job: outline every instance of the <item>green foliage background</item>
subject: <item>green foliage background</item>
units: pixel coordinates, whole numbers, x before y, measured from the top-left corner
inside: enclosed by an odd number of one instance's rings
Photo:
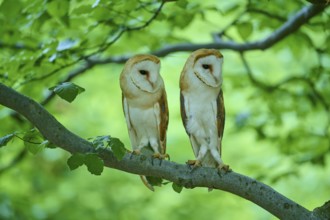
[[[49,93],[49,88],[57,84],[85,62],[151,52],[170,44],[185,43],[212,43],[211,33],[219,33],[224,30],[223,40],[230,40],[243,43],[267,37],[289,17],[309,3],[304,1],[242,1],[219,1],[203,0],[167,2],[155,20],[151,19],[160,5],[161,1],[73,0],[33,0],[0,0],[0,81],[41,102]],[[329,9],[298,30],[266,51],[250,51],[243,54],[252,72],[246,69],[239,53],[231,50],[221,50],[225,57],[224,72],[224,95],[226,107],[226,124],[222,158],[236,171],[262,181],[308,209],[312,209],[323,204],[330,196],[330,137],[329,118],[330,46]],[[66,162],[70,155],[60,149],[46,149],[36,155],[26,153],[21,161],[9,169],[4,169],[24,147],[22,142],[16,139],[0,149],[0,219],[205,219],[276,219],[268,213],[250,202],[225,192],[214,190],[210,193],[205,189],[185,189],[179,194],[173,191],[171,184],[164,185],[153,193],[143,186],[138,176],[106,168],[100,176],[91,175],[84,167],[70,172]],[[70,130],[86,139],[100,135],[110,135],[123,141],[126,147],[130,148],[126,125],[121,106],[121,92],[119,86],[119,75],[123,65],[113,62],[97,65],[74,79],[74,83],[84,88],[85,92],[80,94],[71,104],[57,97],[45,106],[54,116]],[[175,162],[183,163],[194,156],[181,122],[179,106],[179,89],[178,84],[180,72],[189,53],[177,52],[163,57],[161,73],[164,79],[168,96],[170,115],[167,152]],[[11,111],[0,106],[0,137],[16,131],[25,132],[31,128],[31,124],[19,122],[10,116]],[[271,15],[256,13],[252,9],[263,10]]]

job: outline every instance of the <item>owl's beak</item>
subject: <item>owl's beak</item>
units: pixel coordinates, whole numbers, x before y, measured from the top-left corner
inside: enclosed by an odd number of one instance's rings
[[[211,75],[214,80],[216,84],[218,84],[218,80],[211,72]]]
[[[152,88],[152,90],[154,90],[155,84],[152,82],[148,80],[148,81],[150,84]]]
[[[151,90],[147,92],[153,93],[157,92],[159,88],[157,82],[151,82],[149,79],[148,81],[151,87]]]

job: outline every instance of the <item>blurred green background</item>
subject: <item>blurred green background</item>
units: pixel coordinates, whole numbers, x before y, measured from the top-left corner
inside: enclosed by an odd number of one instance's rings
[[[329,122],[330,70],[329,28],[329,11],[317,16],[309,23],[274,46],[264,51],[249,51],[243,54],[252,71],[249,75],[238,51],[220,50],[224,54],[223,86],[226,111],[226,124],[223,142],[223,159],[233,170],[261,181],[310,210],[321,205],[330,198],[330,135]],[[41,102],[49,93],[47,89],[65,78],[71,70],[81,67],[82,57],[94,53],[93,60],[153,51],[170,44],[212,42],[211,34],[226,30],[222,40],[239,42],[254,41],[266,37],[283,24],[276,16],[286,19],[310,3],[303,1],[209,1],[181,1],[165,3],[158,18],[149,25],[136,31],[127,31],[117,40],[113,41],[121,27],[137,27],[150,18],[160,5],[159,1],[131,1],[124,4],[119,1],[65,1],[69,8],[58,1],[18,1],[1,0],[0,5],[0,67],[1,82]],[[170,184],[157,188],[155,192],[149,191],[141,182],[138,176],[108,168],[99,176],[91,175],[84,166],[71,172],[66,164],[70,154],[60,149],[46,149],[36,155],[25,153],[21,160],[10,167],[6,168],[24,148],[23,143],[16,139],[0,149],[0,219],[146,219],[256,219],[277,219],[253,203],[226,192],[215,190],[211,192],[203,188],[185,189],[179,194],[174,192]],[[86,90],[71,104],[56,96],[46,107],[62,124],[75,133],[86,139],[100,135],[110,135],[118,138],[130,149],[130,144],[121,104],[121,93],[119,85],[119,76],[124,64],[109,63],[95,66],[72,81]],[[193,157],[192,149],[181,122],[179,103],[179,75],[190,52],[176,52],[161,58],[161,70],[168,96],[170,116],[167,139],[167,152],[173,161],[182,164]],[[19,122],[10,116],[10,110],[0,105],[0,137],[15,131],[27,131],[32,125]],[[69,49],[59,50],[59,45],[68,39],[76,43],[69,44]],[[267,11],[271,16],[249,12],[250,8]],[[62,69],[46,78],[35,80],[58,68]],[[29,51],[26,46],[38,48]],[[100,50],[104,45],[108,45],[106,49]],[[277,85],[273,90],[268,88]],[[282,4],[286,4],[285,12]]]

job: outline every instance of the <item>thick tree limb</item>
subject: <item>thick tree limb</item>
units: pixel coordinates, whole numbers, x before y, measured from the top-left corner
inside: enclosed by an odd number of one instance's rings
[[[124,158],[120,161],[115,158],[111,151],[103,149],[98,151],[99,155],[104,161],[106,166],[135,174],[159,177],[171,181],[189,188],[200,187],[207,187],[227,191],[249,200],[265,209],[274,215],[281,219],[323,219],[316,217],[313,213],[277,192],[269,186],[243,175],[234,172],[226,173],[218,173],[217,169],[207,168],[199,168],[192,170],[188,165],[183,165],[168,161],[163,161],[146,157],[142,155],[140,156],[126,154]],[[61,148],[72,153],[78,153],[95,152],[95,149],[90,142],[77,136],[68,130],[61,124],[48,112],[39,104],[31,99],[0,83],[0,104],[12,109],[26,117],[31,123],[37,127],[44,137]]]

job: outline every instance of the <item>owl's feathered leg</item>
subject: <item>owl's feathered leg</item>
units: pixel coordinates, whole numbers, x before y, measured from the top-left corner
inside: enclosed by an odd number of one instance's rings
[[[196,158],[196,160],[188,160],[187,164],[189,165],[193,165],[194,168],[197,167],[203,166],[202,165],[201,161],[207,152],[207,150],[208,150],[206,145],[202,144],[200,148],[198,154]]]
[[[201,146],[196,159],[197,161],[201,161],[205,156],[205,154],[206,154],[208,149],[206,145],[202,144],[204,145],[201,145]]]
[[[219,170],[223,170],[227,172],[231,170],[230,169],[229,166],[224,163],[221,158],[218,151],[216,149],[212,149],[210,150],[211,154],[217,163],[218,165],[218,167],[217,167]]]

